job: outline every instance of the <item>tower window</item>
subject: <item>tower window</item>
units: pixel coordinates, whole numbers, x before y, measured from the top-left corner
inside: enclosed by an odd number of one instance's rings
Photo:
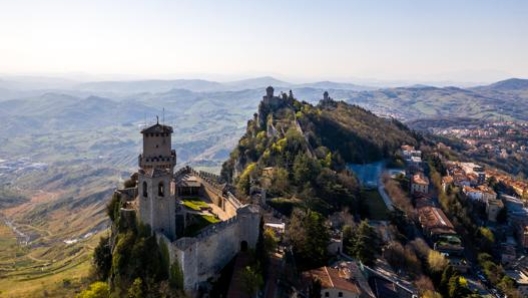
[[[145,180],[142,184],[143,197],[146,197],[144,198],[148,197],[147,184],[147,183]]]
[[[164,186],[163,182],[160,182],[158,185],[158,196],[163,197],[164,197]]]

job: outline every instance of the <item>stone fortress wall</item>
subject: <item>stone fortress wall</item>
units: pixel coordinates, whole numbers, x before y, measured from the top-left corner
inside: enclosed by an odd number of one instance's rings
[[[234,258],[239,251],[247,249],[255,249],[258,239],[260,219],[260,215],[256,207],[247,205],[237,210],[237,215],[225,221],[207,227],[194,237],[184,237],[172,242],[162,233],[156,233],[159,243],[163,238],[163,241],[168,248],[171,264],[176,261],[181,267],[184,277],[184,287],[186,291],[192,291],[197,289],[201,284],[214,277]]]
[[[225,184],[219,183],[220,179],[220,176],[210,173],[202,171],[197,171],[190,167],[184,167],[177,171],[174,176],[177,177],[182,174],[187,172],[195,176],[198,180],[204,187],[203,191],[204,191],[203,195],[209,200],[216,206],[217,206],[229,217],[235,216],[238,209],[244,205],[229,191],[225,190]]]
[[[163,232],[155,232],[159,242],[163,241],[168,248],[171,265],[176,261],[181,267],[184,277],[184,287],[186,291],[194,291],[203,283],[219,274],[220,270],[224,268],[236,255],[240,250],[254,249],[258,240],[260,220],[260,214],[257,206],[242,204],[231,192],[226,189],[225,184],[220,184],[220,176],[201,171],[197,171],[190,167],[184,167],[175,172],[174,177],[190,174],[196,177],[203,188],[204,196],[223,211],[228,218],[221,222],[209,226],[201,230],[199,234],[193,237],[185,237],[172,241]]]

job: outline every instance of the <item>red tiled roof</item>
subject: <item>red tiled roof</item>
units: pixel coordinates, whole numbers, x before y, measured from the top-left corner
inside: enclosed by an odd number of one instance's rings
[[[447,217],[445,215],[441,209],[435,207],[427,206],[418,209],[420,223],[428,229],[450,230],[454,231],[454,227]]]
[[[347,268],[339,269],[328,267],[322,267],[308,271],[310,275],[312,279],[318,279],[321,283],[322,288],[335,288],[341,290],[360,294],[359,293],[361,292],[355,281],[348,279],[350,276],[350,272],[346,272]]]
[[[415,184],[428,185],[429,183],[429,181],[427,177],[420,173],[413,175],[412,180],[413,183]]]

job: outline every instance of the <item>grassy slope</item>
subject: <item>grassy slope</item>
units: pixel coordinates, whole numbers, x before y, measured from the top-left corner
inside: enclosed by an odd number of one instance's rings
[[[31,237],[30,245],[26,246],[17,245],[15,236],[9,228],[2,223],[0,230],[0,249],[2,253],[0,259],[0,287],[2,294],[8,297],[42,297],[46,291],[50,297],[72,297],[76,291],[87,284],[93,248],[97,245],[100,236],[105,233],[109,221],[104,211],[105,204],[113,185],[116,185],[115,176],[107,176],[113,173],[84,167],[79,167],[69,173],[59,169],[49,169],[46,173],[32,172],[23,177],[26,186],[32,185],[40,190],[24,189],[21,193],[31,199],[27,202],[1,211],[3,215],[13,222],[18,229]],[[76,243],[68,244],[64,241],[78,239]]]
[[[364,190],[361,194],[362,197],[369,210],[369,219],[374,220],[388,220],[389,215],[389,211],[378,191],[379,190]]]
[[[0,260],[0,294],[4,297],[44,297],[46,292],[50,297],[72,297],[81,288],[87,285],[93,249],[97,244],[100,236],[107,232],[101,231],[93,236],[74,244],[68,245],[62,242],[54,243],[53,245],[30,249],[17,245],[13,234],[7,226],[0,224],[0,249],[2,253]]]

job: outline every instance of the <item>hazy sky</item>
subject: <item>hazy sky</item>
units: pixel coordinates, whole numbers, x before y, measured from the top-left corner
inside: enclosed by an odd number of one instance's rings
[[[347,80],[353,78],[440,80],[450,79],[471,81],[486,80],[509,76],[528,77],[528,1],[494,0],[455,1],[399,0],[330,1],[288,0],[277,1],[237,0],[216,1],[134,0],[119,1],[103,0],[50,1],[44,0],[0,0],[0,73],[57,73],[80,72],[95,74],[131,74],[145,76],[184,75],[196,77],[207,74],[219,74],[230,76],[274,75],[287,78]]]

